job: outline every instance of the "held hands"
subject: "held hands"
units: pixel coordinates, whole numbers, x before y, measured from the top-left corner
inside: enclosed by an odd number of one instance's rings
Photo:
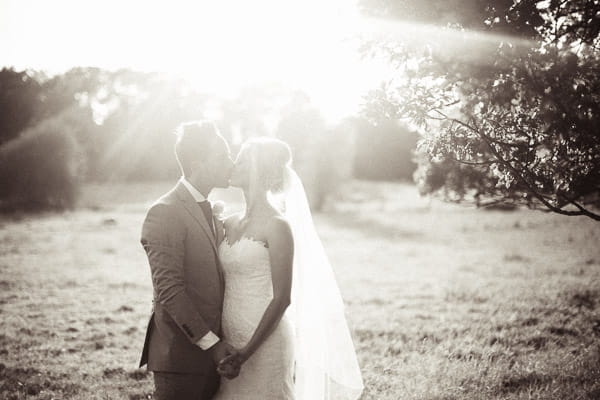
[[[239,350],[236,350],[219,361],[217,368],[217,372],[221,375],[229,379],[232,379],[238,376],[242,365],[247,359],[248,357],[243,349]]]
[[[240,351],[236,349],[228,343],[222,340],[220,341],[210,348],[211,357],[217,366],[217,371],[220,375],[232,380],[239,375],[240,369],[243,362],[239,362],[242,358]]]
[[[235,378],[239,373],[240,367],[234,368],[233,366],[225,368],[221,368],[221,361],[227,357],[237,353],[239,351],[223,340],[221,340],[209,349],[212,358],[214,362],[217,366],[217,372],[221,375],[229,379]]]

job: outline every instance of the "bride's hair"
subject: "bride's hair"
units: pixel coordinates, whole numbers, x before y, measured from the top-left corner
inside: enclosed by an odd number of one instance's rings
[[[288,144],[278,139],[269,137],[259,137],[247,140],[243,145],[243,149],[249,152],[250,157],[255,169],[256,177],[261,187],[274,193],[280,192],[285,189],[288,175],[288,169],[291,168],[292,158],[292,153]]]

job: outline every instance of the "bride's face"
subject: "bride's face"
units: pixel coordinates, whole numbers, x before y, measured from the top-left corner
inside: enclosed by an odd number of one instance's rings
[[[241,189],[247,188],[249,184],[250,166],[250,159],[248,151],[243,149],[238,153],[230,179],[230,185],[236,187],[243,188]]]

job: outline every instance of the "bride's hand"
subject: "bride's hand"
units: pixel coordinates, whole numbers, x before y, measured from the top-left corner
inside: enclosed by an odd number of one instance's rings
[[[229,379],[233,379],[239,375],[240,371],[240,366],[232,364],[233,363],[222,363],[224,364],[219,364],[217,367],[217,373],[222,376]]]
[[[246,350],[244,349],[240,349],[236,351],[229,354],[225,357],[219,362],[219,365],[228,364],[232,364],[237,366],[241,366],[249,357]]]
[[[232,379],[238,376],[241,368],[241,365],[248,359],[243,350],[237,350],[234,352],[232,352],[218,362],[217,371],[220,375],[225,377],[229,379]]]

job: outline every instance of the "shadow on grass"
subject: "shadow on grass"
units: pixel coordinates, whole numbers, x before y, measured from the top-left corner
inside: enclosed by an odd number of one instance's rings
[[[541,375],[535,372],[523,375],[505,376],[502,378],[499,384],[500,393],[515,393],[527,389],[542,386],[552,382],[554,378],[549,376]]]
[[[584,358],[566,365],[560,365],[557,370],[546,373],[537,372],[517,373],[513,375],[506,374],[500,379],[498,388],[500,392],[504,394],[528,391],[533,393],[537,391],[548,392],[552,391],[557,399],[569,399],[573,398],[582,399],[599,399],[600,391],[600,347],[596,346],[588,350]]]
[[[39,370],[35,368],[28,368],[11,367],[0,363],[0,398],[7,399],[17,399],[39,395],[42,391],[59,394],[63,398],[71,398],[78,393],[81,389],[80,385],[70,381],[66,374],[55,374]]]
[[[423,233],[418,231],[404,229],[399,225],[397,221],[390,221],[390,223],[384,223],[377,220],[366,218],[355,213],[346,212],[344,213],[321,214],[321,218],[327,220],[331,225],[346,229],[356,230],[368,237],[385,239],[390,240],[394,240],[399,239],[416,241],[423,238]]]

